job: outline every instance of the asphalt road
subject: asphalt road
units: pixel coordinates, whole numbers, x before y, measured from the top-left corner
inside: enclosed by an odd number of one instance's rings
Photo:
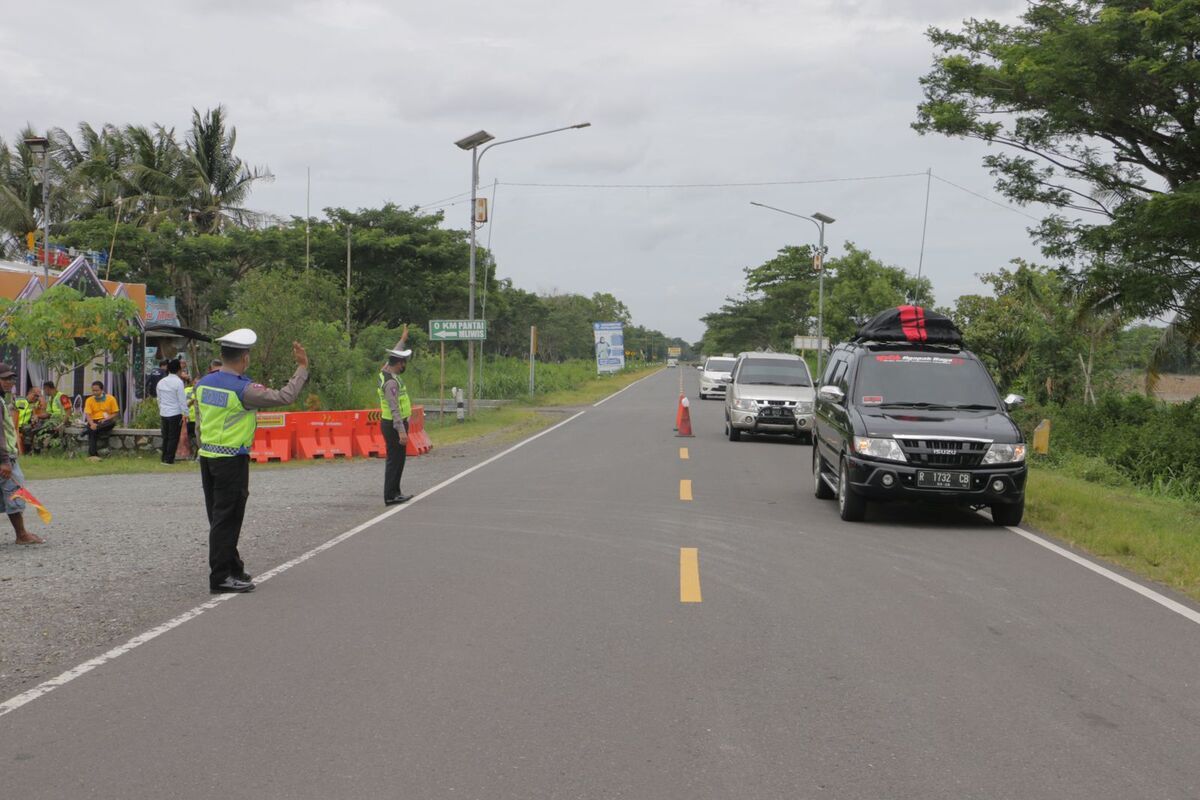
[[[0,718],[0,796],[16,798],[102,797],[457,798],[1194,798],[1200,796],[1200,626],[979,516],[933,508],[875,508],[864,524],[842,524],[832,503],[812,497],[808,446],[778,439],[724,440],[719,402],[695,400],[695,370],[665,371],[265,582],[254,595],[234,597]],[[674,438],[673,411],[679,376],[687,379],[697,436]],[[690,548],[698,559],[698,582],[686,567]]]

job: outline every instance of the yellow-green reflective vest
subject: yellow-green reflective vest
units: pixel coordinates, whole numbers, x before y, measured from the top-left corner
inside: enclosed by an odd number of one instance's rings
[[[256,432],[256,417],[254,412],[245,408],[241,399],[241,393],[250,383],[248,378],[219,372],[203,377],[198,385],[198,407],[201,420],[199,436],[200,440],[199,455],[207,457],[230,457],[249,454]]]
[[[0,396],[0,411],[3,415],[3,419],[2,423],[5,435],[5,440],[10,458],[16,458],[19,446],[17,436],[16,426],[13,420],[12,411],[11,407],[7,403],[6,398]]]
[[[388,380],[394,380],[398,386],[397,402],[402,419],[408,419],[412,412],[412,404],[404,382],[397,376],[382,370],[379,375],[379,381],[377,392],[381,410],[381,419],[392,422],[393,416],[384,391],[385,385]]]
[[[56,392],[53,397],[47,399],[47,409],[52,420],[60,420],[66,416],[66,412],[62,405],[61,397],[63,396],[61,392]]]
[[[26,398],[19,398],[14,402],[18,411],[18,425],[22,427],[29,425],[31,421],[34,408]]]

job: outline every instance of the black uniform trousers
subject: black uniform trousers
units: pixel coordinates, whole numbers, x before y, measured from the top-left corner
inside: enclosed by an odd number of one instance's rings
[[[210,588],[215,588],[229,577],[244,574],[245,568],[237,547],[248,495],[249,455],[216,458],[203,456],[199,457],[206,509],[210,525],[209,544]]]
[[[170,464],[174,463],[179,443],[183,418],[182,414],[172,416],[161,416],[162,454],[161,462],[165,464]]]
[[[400,444],[398,433],[395,429],[393,421],[389,420],[381,420],[381,431],[386,443],[386,460],[384,486],[384,496],[385,502],[401,494],[400,485],[406,459],[407,444]],[[407,433],[409,424],[407,418],[404,422],[404,428]]]
[[[115,427],[117,420],[114,418],[98,424],[95,429],[87,428],[88,450],[89,456],[98,456],[99,441],[102,436],[106,439],[110,434],[111,430]]]

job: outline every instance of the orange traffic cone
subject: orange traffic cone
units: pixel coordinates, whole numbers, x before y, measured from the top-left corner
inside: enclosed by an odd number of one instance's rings
[[[677,434],[678,437],[693,437],[689,408],[690,406],[688,399],[685,396],[681,401],[681,412],[682,412]]]
[[[677,410],[674,429],[675,431],[679,431],[681,422],[684,412],[684,404],[686,400],[684,393],[681,392],[677,406]]]

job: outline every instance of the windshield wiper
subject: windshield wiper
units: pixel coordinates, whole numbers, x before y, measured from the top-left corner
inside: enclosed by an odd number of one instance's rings
[[[878,404],[882,407],[916,408],[923,409],[947,409],[952,408],[949,406],[924,402],[889,402]]]
[[[988,404],[961,404],[952,406],[953,409],[960,410],[997,410],[995,405]]]

